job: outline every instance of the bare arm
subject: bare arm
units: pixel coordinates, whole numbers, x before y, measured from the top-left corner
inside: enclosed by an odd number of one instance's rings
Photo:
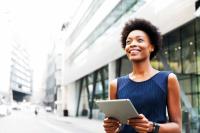
[[[169,118],[169,123],[164,124],[160,124],[160,126],[159,133],[181,133],[182,127],[182,120],[181,111],[180,94],[180,87],[177,78],[175,74],[171,73],[168,77],[168,88],[167,103]]]
[[[109,91],[109,99],[113,100],[111,99],[117,99],[117,79],[114,80],[110,82]]]
[[[120,124],[118,120],[113,118],[109,118],[107,116],[104,120],[104,129],[106,133],[117,133],[119,132],[119,128]],[[114,80],[110,82],[109,91],[109,99],[110,99],[112,100],[118,98],[116,97],[117,91],[117,79]]]

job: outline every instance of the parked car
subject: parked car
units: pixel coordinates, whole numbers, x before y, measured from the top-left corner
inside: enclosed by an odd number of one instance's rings
[[[45,106],[45,110],[48,112],[52,112],[53,111],[51,106],[47,106],[46,108]]]
[[[11,114],[11,110],[9,105],[1,104],[0,107],[0,114],[1,118],[2,116],[6,116]]]
[[[11,106],[12,106],[12,110],[21,110],[21,108],[19,104],[15,102],[13,102]]]

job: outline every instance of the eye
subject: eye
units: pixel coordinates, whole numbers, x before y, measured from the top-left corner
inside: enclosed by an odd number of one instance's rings
[[[140,43],[145,42],[143,41],[145,40],[141,39],[136,40]]]
[[[127,40],[126,43],[126,45],[129,45],[131,42],[131,40]]]

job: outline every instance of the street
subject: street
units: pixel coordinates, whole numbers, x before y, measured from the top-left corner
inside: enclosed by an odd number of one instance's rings
[[[44,111],[40,111],[38,115],[35,115],[33,111],[27,110],[19,110],[15,111],[12,111],[12,114],[8,116],[4,117],[0,117],[0,133],[98,133],[103,132],[102,124],[100,121],[94,120],[83,119],[59,117],[52,113],[48,113]]]

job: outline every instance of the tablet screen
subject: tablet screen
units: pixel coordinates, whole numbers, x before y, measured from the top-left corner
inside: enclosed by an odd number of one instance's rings
[[[131,118],[137,117],[139,115],[137,111],[129,99],[118,99],[114,100],[102,100],[96,101],[96,103],[98,106],[101,112],[102,112],[108,117],[112,117],[118,119],[121,123],[126,124],[128,119]]]

